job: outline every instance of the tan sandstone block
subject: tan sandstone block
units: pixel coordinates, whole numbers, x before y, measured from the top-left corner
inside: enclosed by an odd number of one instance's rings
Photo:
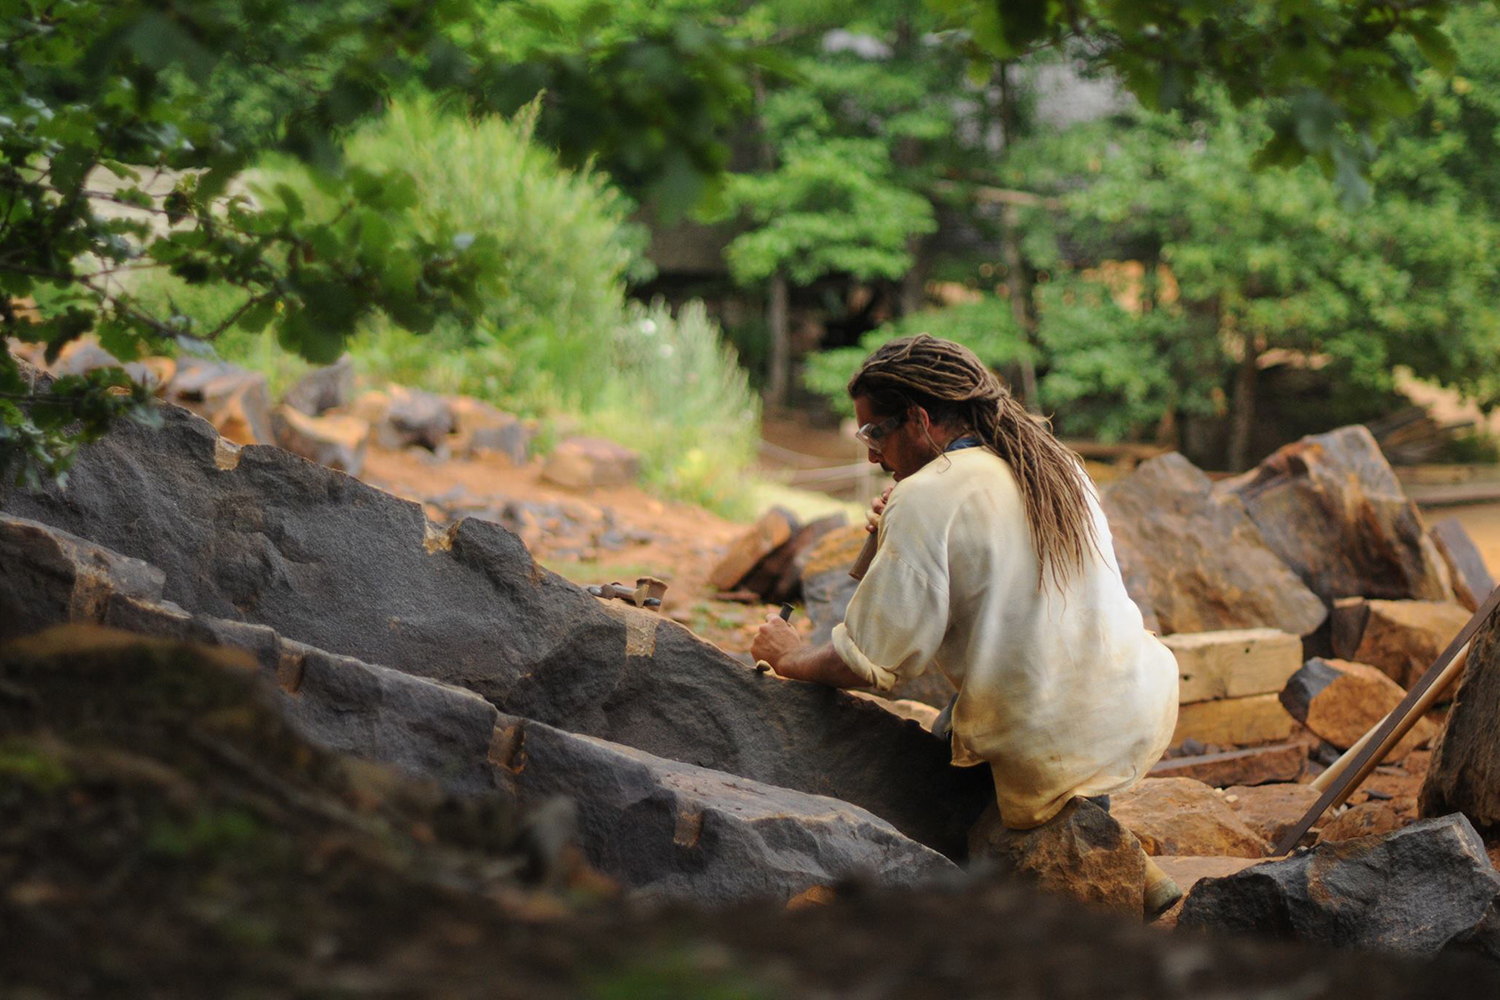
[[[1276,694],[1262,694],[1236,698],[1230,698],[1180,705],[1177,725],[1172,738],[1172,745],[1180,745],[1184,739],[1192,738],[1207,744],[1230,744],[1241,745],[1286,740],[1293,731],[1294,720],[1282,706]]]
[[[1173,653],[1178,665],[1180,682],[1179,701],[1185,704],[1210,700],[1279,692],[1302,664],[1302,644],[1298,637],[1276,629],[1258,628],[1175,634],[1163,637],[1162,641]]]

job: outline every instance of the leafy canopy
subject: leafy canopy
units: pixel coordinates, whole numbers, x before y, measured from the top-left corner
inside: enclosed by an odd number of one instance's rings
[[[47,344],[52,357],[70,340],[90,330],[122,361],[176,342],[209,342],[227,330],[274,330],[282,348],[315,362],[335,359],[352,332],[377,319],[423,333],[445,321],[473,322],[509,276],[500,239],[457,218],[434,216],[424,228],[401,223],[421,196],[411,174],[399,161],[354,165],[340,157],[345,134],[400,92],[460,90],[483,107],[502,81],[518,78],[480,31],[480,6],[465,0],[210,0],[185,6],[166,0],[12,0],[0,8],[0,44],[7,68],[0,76],[0,319],[5,335]],[[41,407],[25,405],[32,390],[8,353],[0,357],[0,475],[60,474],[79,440],[68,425],[76,418],[85,437],[99,433],[120,413],[144,413],[145,392],[108,373],[52,383]],[[138,272],[156,269],[194,288],[234,290],[238,305],[208,326],[175,308],[149,309],[132,290]],[[323,210],[310,214],[308,193],[278,184],[267,199],[251,200],[233,180],[268,151],[303,163]],[[594,47],[601,64],[583,74],[601,86],[610,72],[621,73],[609,100],[626,103],[634,88],[633,40],[617,39]],[[712,106],[729,101],[735,72],[733,53],[716,53],[712,77],[684,76]],[[654,60],[675,67],[671,52],[694,39],[668,34]],[[673,168],[671,159],[639,163],[642,183]],[[710,148],[714,139],[683,135],[684,149]],[[41,304],[40,320],[14,305],[31,297]],[[714,164],[695,153],[690,169],[709,172]]]
[[[1473,0],[1425,0],[1413,4],[1374,0],[1068,0],[1040,4],[1026,0],[928,0],[955,25],[968,29],[972,54],[984,64],[993,59],[1014,59],[1043,47],[1074,47],[1119,76],[1148,110],[1191,110],[1205,83],[1216,83],[1236,109],[1259,105],[1273,125],[1256,152],[1258,165],[1291,165],[1310,158],[1337,181],[1351,204],[1367,200],[1370,193],[1364,175],[1383,127],[1412,114],[1421,102],[1418,84],[1402,46],[1413,46],[1427,65],[1448,75],[1458,62],[1455,46],[1442,24],[1455,11],[1474,6]]]

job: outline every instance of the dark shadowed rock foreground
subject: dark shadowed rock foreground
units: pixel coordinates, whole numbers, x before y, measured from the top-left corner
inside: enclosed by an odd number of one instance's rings
[[[1195,886],[1182,908],[1178,926],[1428,957],[1450,948],[1470,949],[1487,954],[1500,954],[1500,927],[1495,926],[1494,903],[1500,892],[1500,876],[1491,865],[1479,836],[1461,814],[1419,822],[1384,836],[1323,843],[1282,860],[1263,863],[1224,878],[1206,879]]]
[[[958,870],[947,858],[899,834],[890,824],[859,808],[837,800],[766,785],[732,775],[667,760],[640,751],[525,720],[501,716],[491,756],[504,785],[512,789],[523,807],[542,803],[551,795],[567,795],[577,803],[578,840],[588,860],[602,872],[646,893],[709,905],[756,898],[787,900],[811,888],[857,878],[892,887],[916,885]]]
[[[9,643],[0,652],[0,732],[5,733],[0,810],[7,820],[0,849],[7,884],[0,896],[0,991],[8,997],[103,997],[198,1000],[207,997],[319,998],[370,995],[404,1000],[603,1000],[615,997],[951,998],[957,996],[1025,996],[1048,1000],[1256,1000],[1292,996],[1308,1000],[1500,995],[1500,974],[1490,965],[1454,957],[1420,963],[1262,942],[1169,935],[1010,886],[976,881],[943,889],[878,891],[840,885],[831,904],[787,913],[780,901],[718,910],[647,907],[616,899],[574,859],[537,850],[533,821],[496,796],[448,796],[432,785],[310,746],[284,725],[237,654],[117,636],[80,641]]]
[[[1423,816],[1441,815],[1455,811],[1462,812],[1479,829],[1490,836],[1500,831],[1500,626],[1500,616],[1492,615],[1472,639],[1466,666],[1439,739],[1435,743],[1431,763],[1419,797],[1419,808]]]

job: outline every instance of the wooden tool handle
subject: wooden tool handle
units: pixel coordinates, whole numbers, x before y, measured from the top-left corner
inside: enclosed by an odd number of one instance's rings
[[[1328,809],[1344,801],[1373,768],[1378,761],[1400,737],[1396,732],[1405,733],[1432,703],[1424,697],[1441,681],[1445,684],[1452,681],[1453,675],[1444,676],[1449,666],[1500,604],[1500,587],[1497,587],[1464,627],[1377,728],[1363,739],[1363,746],[1327,786],[1318,800],[1294,827],[1287,831],[1274,847],[1273,857],[1289,854],[1307,831]]]
[[[857,580],[862,580],[866,573],[876,553],[878,545],[877,532],[870,532],[859,554],[849,572],[849,576]]]

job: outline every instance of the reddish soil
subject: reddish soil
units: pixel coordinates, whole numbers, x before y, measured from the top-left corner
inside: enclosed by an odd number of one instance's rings
[[[538,563],[581,585],[615,582],[631,585],[639,576],[654,576],[669,584],[662,612],[730,653],[747,651],[758,624],[771,607],[718,600],[706,580],[730,544],[746,528],[694,505],[662,500],[633,485],[574,491],[542,480],[540,462],[517,466],[493,452],[481,458],[440,460],[417,448],[398,452],[370,448],[362,479],[393,494],[423,504],[432,519],[443,520],[443,511],[431,500],[461,490],[466,502],[501,505],[513,500],[566,512],[565,524],[541,521],[533,534],[522,533]],[[624,539],[613,546],[598,542],[606,524]],[[804,615],[793,620],[809,628]]]

